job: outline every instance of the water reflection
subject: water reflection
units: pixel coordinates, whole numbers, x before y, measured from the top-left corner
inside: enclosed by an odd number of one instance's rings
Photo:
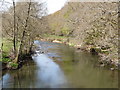
[[[11,71],[6,71],[6,73],[7,74],[3,75],[2,86],[4,88],[34,88],[35,85],[34,84],[36,80],[36,78],[34,77],[36,77],[34,73],[35,71],[35,67],[33,64],[32,66],[33,62],[29,62],[25,65],[23,66],[25,67],[20,68],[22,69]],[[29,66],[30,63],[32,65]]]
[[[89,53],[85,52],[75,52],[77,51],[73,48],[66,45],[53,43],[46,42],[42,42],[36,41],[35,44],[37,44],[38,48],[36,50],[36,54],[34,55],[33,56],[34,61],[32,61],[28,60],[27,62],[21,69],[13,71],[9,71],[5,72],[4,70],[5,75],[4,73],[3,77],[3,87],[6,88],[50,88],[62,88],[66,87],[73,88],[117,88],[118,86],[118,72],[116,71],[111,71],[104,68],[96,67],[96,63],[98,62],[98,56],[94,56]],[[44,51],[46,53],[41,54],[40,50]]]
[[[66,87],[66,82],[65,77],[59,66],[54,62],[53,63],[52,59],[49,59],[46,55],[42,54],[38,54],[37,56],[33,56],[33,58],[36,63],[38,67],[37,75],[38,79],[38,83],[40,80],[42,83],[42,87],[59,88],[62,87]],[[37,82],[38,86],[40,86],[39,83],[38,84]]]

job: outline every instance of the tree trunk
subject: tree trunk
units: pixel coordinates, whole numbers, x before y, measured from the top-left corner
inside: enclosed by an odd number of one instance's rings
[[[30,9],[31,4],[31,0],[30,0],[28,9],[28,13],[26,14],[28,14],[26,20],[25,26],[23,31],[22,36],[20,43],[20,46],[19,46],[17,55],[15,59],[15,62],[18,63],[19,63],[20,55],[21,53],[22,55],[22,51],[23,47],[21,46],[23,46],[25,34],[27,29],[29,17]]]
[[[16,38],[15,34],[16,36],[15,32],[16,26],[15,13],[15,1],[13,0],[14,13],[14,26],[13,30],[14,28],[13,33],[13,45],[14,53],[16,56]]]

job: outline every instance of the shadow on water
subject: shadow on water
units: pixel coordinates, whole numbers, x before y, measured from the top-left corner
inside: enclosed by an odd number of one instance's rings
[[[90,53],[84,52],[75,52],[77,51],[73,48],[66,45],[54,43],[46,42],[35,41],[36,46],[37,44],[36,52],[37,53],[32,56],[33,60],[33,61],[28,60],[28,61],[21,69],[13,71],[3,71],[4,75],[3,74],[3,79],[2,84],[3,82],[3,88],[63,88],[67,87],[72,88],[117,88],[118,86],[118,72],[116,71],[112,71],[105,69],[101,67],[97,67],[96,64],[99,58],[95,55],[91,55]],[[41,55],[41,51],[45,53],[43,53]]]

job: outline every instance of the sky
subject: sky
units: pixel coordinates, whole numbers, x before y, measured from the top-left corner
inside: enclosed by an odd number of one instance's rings
[[[64,6],[65,2],[67,2],[67,0],[43,0],[41,1],[46,2],[48,11],[48,14],[51,14],[59,10]],[[9,2],[5,4],[5,7],[9,8],[12,4],[12,0],[3,0],[5,1]],[[0,0],[1,2],[2,0]],[[16,1],[18,0],[14,0]],[[36,0],[38,1],[40,0]],[[10,3],[11,3],[11,4],[10,5]]]
[[[43,1],[41,2],[46,2],[48,11],[48,14],[51,14],[59,10],[64,6],[65,2],[69,1],[74,2],[98,2],[105,1],[103,2],[114,1],[118,1],[116,0],[42,0]],[[9,8],[11,6],[9,5],[13,5],[12,4],[12,0],[3,0],[5,1],[9,2],[5,4],[4,3],[5,7]],[[37,1],[41,1],[41,0],[34,0]],[[25,0],[20,0],[23,1],[27,1]],[[1,7],[1,3],[0,1],[0,5]],[[1,8],[0,6],[0,10],[1,12]],[[14,0],[17,1],[19,0]],[[0,0],[1,2],[2,0]],[[30,0],[28,0],[28,1],[29,1]],[[10,4],[10,3],[11,3],[11,4]]]
[[[50,14],[55,12],[61,9],[64,5],[67,0],[47,0],[48,13]]]

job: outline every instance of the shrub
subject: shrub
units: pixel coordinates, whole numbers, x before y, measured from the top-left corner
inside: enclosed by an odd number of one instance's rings
[[[69,28],[64,26],[61,30],[61,31],[65,36],[69,34]]]

